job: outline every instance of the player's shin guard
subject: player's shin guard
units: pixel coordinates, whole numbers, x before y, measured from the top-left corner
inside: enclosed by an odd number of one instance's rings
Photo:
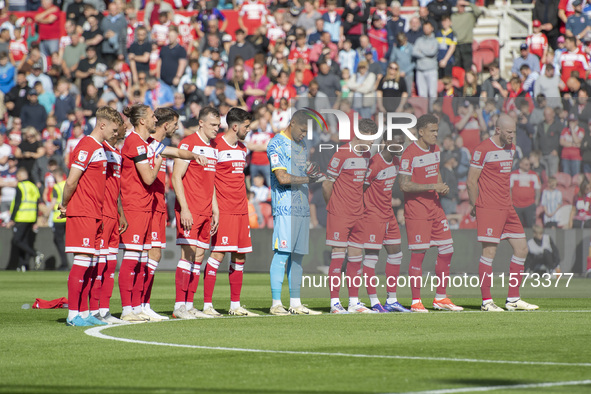
[[[389,255],[387,257],[385,272],[386,276],[386,285],[388,294],[388,298],[396,298],[397,287],[397,283],[400,271],[402,259],[402,252],[397,253]]]
[[[143,297],[142,304],[150,304],[151,293],[154,281],[155,270],[156,270],[159,262],[155,260],[147,258],[149,259],[145,267],[145,274],[143,288]]]
[[[303,271],[302,263],[303,255],[295,253],[292,253],[290,258],[288,262],[287,271],[290,296],[291,299],[300,299]]]
[[[194,262],[192,266],[188,288],[186,302],[189,303],[193,303],[196,291],[197,291],[200,275],[201,266],[202,262]]]
[[[114,276],[117,264],[117,254],[109,254],[106,258],[106,265],[102,275],[102,280],[103,280],[101,293],[100,298],[100,309],[110,309],[110,299],[111,299],[114,286]]]
[[[103,284],[102,276],[106,266],[106,261],[105,256],[95,256],[93,259],[91,271],[91,278],[89,298],[89,308],[91,312],[98,311],[100,303],[100,298],[102,291],[102,282]]]
[[[342,285],[341,280],[341,272],[345,257],[345,252],[332,252],[331,257],[331,262],[328,274],[329,278],[330,286],[330,295],[331,299],[339,298],[340,286]]]
[[[349,256],[348,261],[346,272],[349,297],[352,298],[358,298],[359,290],[362,283],[362,279],[361,274],[362,274],[361,263],[363,258],[360,254],[360,256]]]
[[[270,281],[272,297],[273,300],[281,300],[282,286],[285,274],[287,264],[290,257],[290,253],[282,252],[276,250],[273,257],[270,268]]]
[[[409,267],[409,278],[413,303],[418,301],[421,297],[422,277],[422,265],[425,255],[425,251],[419,252],[412,252]]]
[[[132,294],[136,273],[139,269],[139,265],[140,253],[136,251],[125,250],[124,253],[118,279],[121,298],[122,306],[125,307],[132,307]]]
[[[439,279],[439,285],[436,291],[436,298],[441,299],[446,297],[446,289],[449,284],[450,279],[449,275],[450,271],[450,265],[454,250],[453,245],[447,245],[439,246],[435,269],[436,275]]]
[[[90,271],[91,259],[89,256],[75,255],[73,263],[68,279],[68,309],[72,311],[80,311],[81,297],[86,275],[87,277],[87,271]],[[87,306],[84,310],[88,310]]]
[[[148,260],[148,251],[144,250],[141,254],[139,263],[136,267],[135,272],[135,276],[132,291],[132,307],[137,308],[141,308],[141,306],[143,299],[144,282],[145,276],[145,271]],[[141,310],[134,310],[135,314],[141,312]]]
[[[221,262],[211,257],[209,257],[207,261],[206,267],[204,273],[204,279],[203,283],[204,291],[204,303],[211,303],[217,275],[217,271]]]
[[[366,286],[368,295],[372,300],[372,296],[377,298],[376,283],[377,279],[371,279],[375,277],[375,268],[378,262],[378,255],[366,254],[363,263],[363,275],[366,280]]]
[[[191,264],[188,260],[180,259],[177,265],[175,276],[175,284],[176,292],[175,303],[185,303],[187,299],[187,293],[189,285],[191,273]]]
[[[240,298],[243,281],[243,276],[244,262],[231,262],[229,270],[229,280],[231,296],[231,302],[239,302]]]
[[[510,265],[509,288],[508,294],[508,298],[520,298],[520,288],[523,276],[525,259],[523,258],[519,258],[513,255],[511,259]]]
[[[479,275],[481,291],[483,302],[488,301],[492,299],[491,293],[492,273],[492,265],[493,261],[492,259],[481,256],[479,264]]]

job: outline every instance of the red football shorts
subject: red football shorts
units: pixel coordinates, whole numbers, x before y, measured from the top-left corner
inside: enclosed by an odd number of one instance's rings
[[[212,237],[212,251],[217,252],[227,252],[248,253],[252,252],[252,246],[250,234],[250,227],[248,214],[236,215],[220,214],[218,230]]]
[[[104,216],[103,217],[103,227],[101,240],[100,247],[100,255],[118,254],[119,240],[120,235],[119,230],[119,220]]]
[[[119,248],[127,250],[138,251],[148,250],[151,249],[151,230],[152,212],[138,212],[134,211],[132,212],[126,213],[126,218],[128,222],[128,228],[120,237],[120,243]]]
[[[361,225],[364,242],[363,248],[370,249],[381,250],[382,245],[390,245],[401,244],[401,236],[398,224],[395,218],[393,218],[387,222],[375,222],[363,220]]]
[[[479,242],[499,243],[501,239],[512,238],[525,238],[524,230],[521,221],[513,208],[501,209],[493,209],[480,207],[476,207],[477,233]]]
[[[432,246],[438,246],[452,244],[453,240],[451,234],[448,221],[442,208],[438,207],[433,219],[418,219],[406,220],[406,227],[408,243],[408,248],[411,250],[422,250],[430,248]]]
[[[159,248],[163,249],[166,248],[166,224],[167,214],[164,212],[155,211],[152,216],[151,225],[151,248]]]
[[[180,211],[175,211],[177,234],[176,245],[189,245],[196,246],[202,249],[209,249],[210,234],[211,228],[211,217],[199,215],[193,215],[193,224],[190,230],[184,230],[181,224],[180,215]]]
[[[362,221],[362,217],[357,217],[341,216],[328,213],[327,218],[326,241],[326,245],[336,247],[344,247],[351,246],[359,248],[362,248],[365,241],[363,236]]]
[[[83,217],[68,217],[66,221],[66,253],[99,255],[102,235],[102,220],[93,218]]]

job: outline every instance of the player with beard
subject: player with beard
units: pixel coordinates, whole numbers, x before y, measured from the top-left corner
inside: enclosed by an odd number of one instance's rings
[[[222,315],[213,308],[212,297],[218,268],[226,252],[231,252],[229,279],[231,295],[230,315],[243,316],[257,316],[240,305],[240,297],[243,280],[243,271],[246,253],[252,252],[248,211],[248,203],[245,182],[244,169],[246,165],[246,156],[247,150],[242,141],[249,132],[251,116],[247,111],[237,108],[233,108],[226,114],[227,129],[223,134],[219,134],[212,142],[212,147],[217,150],[218,160],[216,165],[215,186],[215,194],[219,210],[219,226],[216,233],[212,237],[212,253],[207,262],[204,277],[204,313],[216,316]]]

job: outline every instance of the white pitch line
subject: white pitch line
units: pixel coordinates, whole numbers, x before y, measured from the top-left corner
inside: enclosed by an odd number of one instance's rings
[[[498,360],[475,359],[463,358],[431,357],[388,355],[379,355],[359,354],[337,353],[319,352],[276,350],[242,348],[194,345],[147,341],[125,338],[115,337],[103,334],[102,331],[109,328],[115,327],[118,325],[112,325],[108,326],[99,326],[84,330],[87,335],[97,338],[138,344],[208,350],[274,354],[289,355],[300,355],[315,356],[383,359],[402,360],[437,361],[473,363],[498,364],[505,364],[540,366],[557,366],[580,367],[591,367],[591,363],[576,363],[554,362],[532,361]]]
[[[587,385],[591,384],[591,380],[583,380],[579,381],[574,381],[552,382],[542,383],[526,384],[508,385],[490,386],[472,387],[458,388],[412,392],[404,393],[407,394],[452,394],[457,393],[480,392],[513,389],[542,388],[562,386],[568,386]]]

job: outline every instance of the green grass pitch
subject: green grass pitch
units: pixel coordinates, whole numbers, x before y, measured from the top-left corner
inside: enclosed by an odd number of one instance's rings
[[[329,393],[377,393],[434,391],[440,393],[484,391],[526,393],[591,393],[591,305],[588,297],[591,281],[575,277],[569,285],[571,298],[549,298],[547,289],[529,289],[523,298],[540,306],[541,312],[479,313],[478,291],[452,291],[454,303],[465,306],[468,313],[434,312],[427,314],[335,315],[211,319],[123,325],[101,330],[102,338],[87,335],[86,328],[65,327],[66,310],[42,310],[22,309],[20,305],[32,303],[35,298],[52,299],[67,295],[66,284],[67,272],[0,272],[0,393],[295,393],[306,392]],[[269,275],[246,274],[242,295],[243,305],[266,316],[270,302]],[[174,272],[158,272],[152,298],[153,310],[170,315],[174,299]],[[220,274],[214,297],[215,308],[225,313],[229,305],[229,288],[226,274]],[[327,290],[306,289],[303,293],[305,303],[312,308],[328,311]],[[115,286],[112,311],[119,315],[121,303]],[[507,290],[496,289],[493,295],[500,306]],[[408,306],[410,291],[399,290],[400,301]],[[547,382],[579,382],[571,385],[539,386]],[[427,307],[432,293],[426,290],[423,299]],[[112,338],[142,341],[138,343],[117,341]],[[197,307],[203,306],[198,291]],[[284,288],[284,305],[289,295]],[[346,304],[344,288],[340,295]],[[488,360],[511,362],[484,362]]]

